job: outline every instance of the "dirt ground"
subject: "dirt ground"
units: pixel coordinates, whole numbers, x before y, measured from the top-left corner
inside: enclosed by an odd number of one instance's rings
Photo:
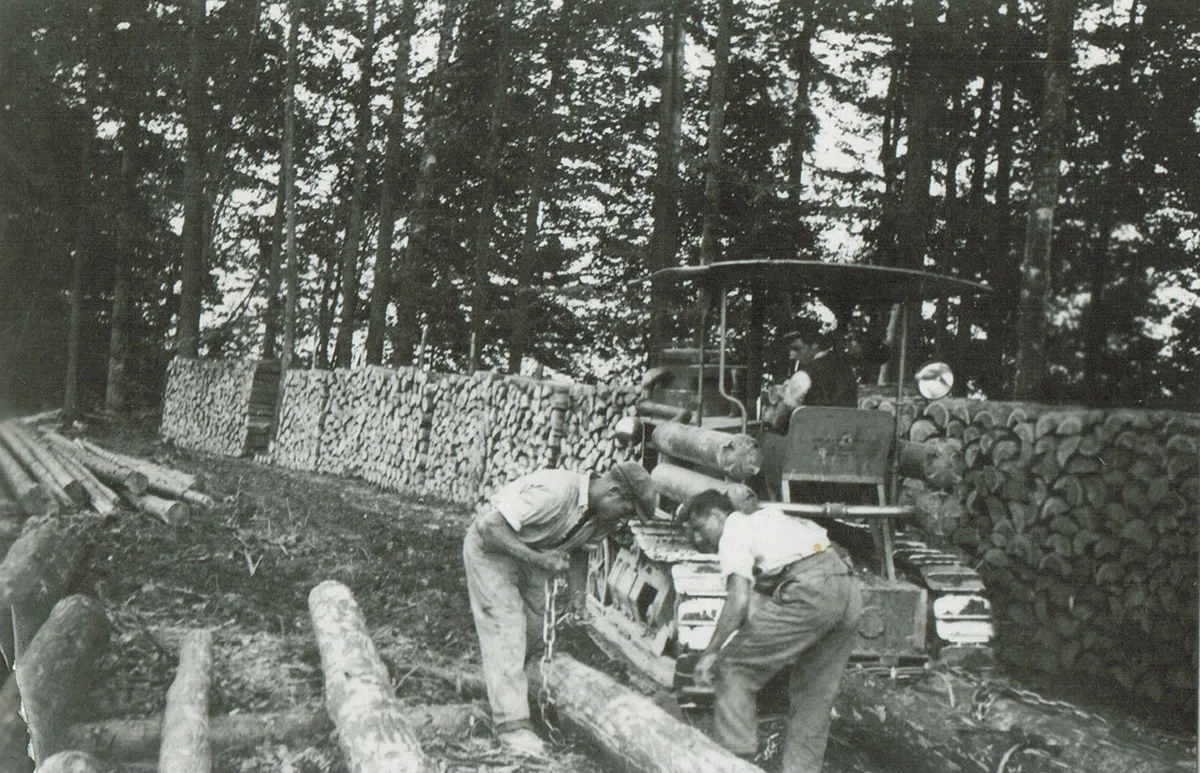
[[[472,513],[468,507],[388,491],[350,479],[290,471],[249,460],[221,458],[179,450],[159,440],[153,415],[116,427],[88,426],[86,434],[106,446],[197,475],[218,506],[210,510],[194,509],[188,522],[172,527],[127,511],[104,522],[82,574],[79,590],[102,600],[113,628],[83,719],[160,717],[175,668],[178,643],[186,628],[205,627],[215,631],[215,659],[210,715],[234,715],[322,708],[323,681],[307,608],[308,591],[322,580],[339,580],[351,589],[401,700],[412,705],[459,704],[468,700],[444,674],[478,672],[478,651],[461,562],[461,538]],[[468,730],[424,743],[427,751],[447,773],[534,770],[592,773],[608,771],[596,750],[569,739],[556,739],[551,764],[538,766],[509,757],[498,747],[484,718]],[[216,756],[214,769],[220,773],[335,773],[346,769],[332,731],[317,737]],[[828,773],[882,773],[882,769],[834,736],[827,752]],[[577,658],[629,682],[623,667],[604,656],[581,632],[571,632],[560,645]],[[770,748],[782,732],[782,718],[767,715],[760,724],[760,740]],[[778,765],[774,758],[763,766],[769,771]]]
[[[445,671],[477,672],[478,652],[461,563],[461,537],[471,515],[468,508],[390,493],[353,480],[284,470],[247,460],[219,458],[177,450],[158,441],[152,421],[111,430],[92,426],[87,434],[109,447],[198,475],[218,506],[208,511],[194,508],[188,522],[172,527],[128,511],[104,523],[81,579],[80,591],[98,596],[108,613],[113,629],[85,719],[161,717],[182,631],[194,627],[213,628],[215,641],[211,715],[247,714],[322,707],[322,676],[307,609],[308,591],[322,580],[337,580],[350,587],[402,701],[416,705],[463,703],[452,682],[425,674],[420,663]],[[331,733],[297,745],[267,744],[249,753],[217,756],[214,770],[235,773],[264,771],[331,772],[346,770],[336,743]],[[509,771],[538,769],[504,755],[483,722],[471,731],[425,744],[444,771]],[[593,751],[559,742],[551,769],[579,773],[600,771]]]

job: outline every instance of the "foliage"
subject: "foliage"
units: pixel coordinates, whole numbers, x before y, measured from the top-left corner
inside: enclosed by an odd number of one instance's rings
[[[749,0],[736,5],[716,237],[723,257],[797,256],[884,263],[916,248],[925,267],[991,283],[996,300],[931,305],[913,343],[918,355],[949,357],[968,387],[1001,399],[1012,388],[1017,272],[1043,88],[1042,6],[1006,0],[950,0],[930,19],[928,0]],[[481,320],[480,366],[508,370],[533,362],[582,379],[607,377],[642,360],[649,305],[645,274],[656,176],[663,4],[592,0],[502,3],[462,0],[451,40],[438,41],[439,4],[418,2],[401,159],[392,183],[398,211],[393,252],[398,267],[407,259],[425,148],[436,152],[428,180],[429,246],[406,279],[414,304],[401,322],[426,330],[426,363],[443,369],[467,366],[472,320]],[[115,278],[127,270],[131,289],[126,380],[132,405],[156,401],[178,323],[189,3],[21,1],[0,9],[0,399],[21,410],[59,402],[65,368],[72,249],[86,233],[80,393],[85,404],[99,404],[104,390]],[[1192,384],[1200,374],[1195,256],[1200,232],[1200,10],[1192,3],[1080,0],[1068,121],[1049,289],[1047,400],[1199,408]],[[279,0],[208,0],[205,264],[201,355],[255,356],[261,349],[278,180],[289,3]],[[328,364],[341,313],[339,260],[350,215],[354,113],[365,13],[363,0],[302,1],[297,134],[298,364]],[[677,262],[697,261],[704,197],[708,78],[717,3],[691,2],[688,23]],[[360,362],[379,220],[378,199],[402,3],[380,1],[370,144],[354,361]],[[492,171],[486,153],[504,19],[509,39],[498,158]],[[807,299],[777,295],[768,303],[767,331],[783,328]],[[667,338],[686,343],[696,314],[682,293]],[[439,77],[445,84],[444,112],[433,122],[431,88]],[[491,184],[494,222],[483,236],[480,207]],[[124,212],[132,240],[118,256],[118,225]],[[134,150],[129,185],[121,188],[125,147]],[[880,313],[852,323],[881,335]],[[385,353],[392,362],[412,357],[394,346]],[[439,74],[437,51],[447,45],[447,68]],[[486,270],[475,273],[481,237]]]

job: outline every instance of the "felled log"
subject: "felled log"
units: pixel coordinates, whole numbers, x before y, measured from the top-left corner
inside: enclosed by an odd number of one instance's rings
[[[81,483],[86,490],[91,509],[101,515],[110,515],[116,511],[119,501],[118,495],[106,486],[75,458],[51,446],[51,453],[56,455],[68,473]]]
[[[32,414],[19,417],[14,421],[24,426],[31,427],[40,424],[47,424],[61,420],[62,408],[50,410],[36,414]]]
[[[17,660],[14,671],[30,736],[33,760],[38,764],[63,749],[62,734],[72,719],[70,711],[79,709],[79,696],[84,693],[97,657],[108,640],[108,622],[99,602],[86,596],[72,595],[58,602],[25,651]]]
[[[667,422],[657,425],[652,435],[653,442],[660,452],[672,457],[689,461],[714,470],[734,480],[741,481],[758,473],[761,469],[763,461],[762,450],[757,440],[747,435],[718,432],[689,425]]]
[[[834,733],[854,747],[866,751],[892,769],[924,773],[971,773],[982,770],[1006,770],[1027,773],[1061,773],[1065,770],[1095,773],[1164,773],[1181,770],[1186,758],[1171,750],[1117,738],[1102,720],[1082,718],[1074,713],[1060,713],[1010,698],[1002,691],[944,672],[929,672],[916,684],[889,679],[885,674],[853,669],[844,675],[835,704]]]
[[[92,754],[84,751],[69,750],[56,753],[37,766],[38,773],[115,773],[114,768],[107,763],[99,759]]]
[[[209,736],[214,756],[256,747],[264,743],[285,744],[302,742],[307,744],[335,729],[325,710],[296,709],[284,712],[223,716],[211,718]],[[102,755],[107,761],[124,762],[150,759],[157,754],[161,744],[162,720],[152,718],[108,721],[73,725],[66,733],[64,742],[68,747]],[[486,720],[486,705],[480,702],[403,707],[402,713],[406,722],[420,739],[459,736],[468,732],[473,722]]]
[[[14,448],[14,442],[22,445],[28,454],[44,469],[55,485],[64,492],[71,502],[81,507],[88,505],[88,495],[82,484],[64,468],[60,461],[44,447],[28,430],[16,424],[6,423],[0,425],[0,436],[10,448]]]
[[[189,518],[190,512],[187,503],[163,498],[153,494],[135,495],[129,492],[121,491],[121,497],[137,510],[158,519],[167,525],[175,526]]]
[[[147,477],[151,491],[155,489],[187,490],[195,486],[197,481],[193,475],[157,464],[151,461],[109,450],[83,438],[79,438],[75,441],[92,454],[116,464],[141,472]]]
[[[16,654],[23,651],[47,617],[57,601],[65,594],[81,561],[83,549],[82,534],[78,528],[71,528],[57,519],[48,518],[27,522],[21,534],[9,549],[0,565],[0,650],[8,663],[12,663]]]
[[[0,444],[4,445],[12,456],[16,458],[38,484],[53,497],[57,504],[69,508],[74,507],[75,503],[51,473],[11,429],[11,425],[0,424]]]
[[[74,442],[63,436],[51,431],[45,431],[43,436],[50,445],[62,454],[69,455],[95,475],[99,479],[112,487],[125,489],[134,494],[143,494],[148,486],[148,479],[144,473],[114,462],[89,451],[82,445]]]
[[[761,773],[760,769],[725,749],[698,730],[674,718],[648,698],[619,683],[609,676],[584,665],[565,654],[555,654],[545,685],[549,692],[555,722],[584,736],[621,769],[630,773]],[[539,689],[541,678],[538,667],[526,668],[530,678],[531,693]]]
[[[10,673],[0,686],[0,773],[31,773],[34,767],[32,759],[28,756],[27,749],[29,741],[27,726],[19,713],[21,704],[20,695],[15,676]]]
[[[327,710],[337,730],[339,745],[350,773],[428,773],[433,770],[404,714],[402,706],[394,695],[386,666],[379,657],[367,632],[363,618],[349,589],[341,583],[326,580],[313,588],[308,599],[310,615],[320,654],[325,681],[325,697]]]
[[[710,489],[718,490],[728,495],[735,506],[743,512],[752,512],[758,508],[758,501],[753,491],[743,483],[721,480],[687,468],[660,461],[651,472],[651,480],[658,492],[675,502],[681,504],[700,492]]]
[[[15,456],[0,443],[0,476],[13,494],[23,511],[30,516],[52,515],[58,512],[58,504],[40,484],[29,475]]]
[[[206,773],[212,769],[212,749],[209,737],[208,694],[212,679],[213,635],[210,630],[192,630],[185,635],[180,648],[179,661],[175,677],[167,693],[162,726],[162,741],[159,754],[159,773]]]

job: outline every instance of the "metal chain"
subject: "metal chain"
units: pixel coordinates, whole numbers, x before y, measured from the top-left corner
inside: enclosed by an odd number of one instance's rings
[[[548,710],[553,702],[549,687],[553,669],[553,659],[558,620],[557,609],[557,598],[566,584],[562,577],[545,580],[544,592],[545,600],[542,627],[543,651],[539,666],[541,682],[538,694],[538,703],[541,715],[552,741],[557,742],[561,735],[557,727],[550,721]]]

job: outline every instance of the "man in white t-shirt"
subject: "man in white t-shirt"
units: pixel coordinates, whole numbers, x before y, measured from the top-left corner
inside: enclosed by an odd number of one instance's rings
[[[757,747],[756,697],[759,690],[782,669],[790,665],[790,716],[783,754],[783,773],[820,773],[827,741],[833,703],[854,644],[862,605],[860,583],[832,547],[825,530],[812,522],[767,507],[749,515],[737,511],[726,495],[711,489],[692,497],[680,511],[679,520],[698,549],[717,553],[728,592],[711,641],[694,668],[697,685],[715,687],[714,734],[721,744],[738,755],[753,758]],[[753,616],[748,615],[754,593],[760,593]]]
[[[481,660],[495,731],[502,744],[511,751],[530,756],[545,756],[545,747],[532,729],[524,664],[528,648],[541,642],[546,580],[566,573],[572,610],[584,609],[588,549],[633,516],[649,521],[655,508],[649,474],[636,462],[622,462],[599,477],[566,470],[546,469],[532,472],[503,486],[479,509],[464,539],[463,556],[470,602],[481,649]]]

